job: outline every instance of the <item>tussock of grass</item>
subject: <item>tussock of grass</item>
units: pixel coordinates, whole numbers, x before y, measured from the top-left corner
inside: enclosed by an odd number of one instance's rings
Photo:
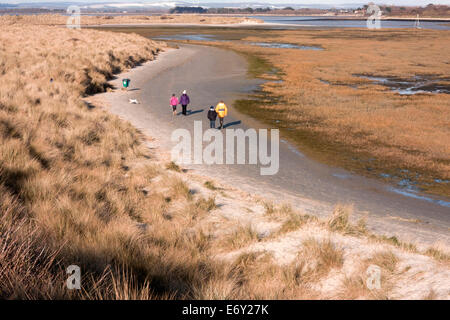
[[[319,298],[321,295],[312,288],[312,283],[316,282],[326,275],[333,268],[341,268],[343,260],[341,251],[332,244],[326,241],[319,242],[312,239],[305,242],[304,249],[293,262],[286,265],[282,265],[276,264],[271,255],[263,252],[249,252],[243,253],[234,260],[233,267],[234,280],[241,284],[240,290],[248,297],[252,299],[259,299],[263,298],[276,299],[312,299]]]
[[[442,262],[449,263],[450,265],[450,255],[445,253],[441,250],[434,248],[430,248],[425,251],[425,254],[430,256],[437,260]]]
[[[263,201],[263,205],[265,210],[265,215],[269,217],[270,218],[276,219],[280,218],[284,218],[291,215],[295,213],[290,204],[286,203],[284,203],[280,205],[276,205],[272,202],[266,202],[268,201],[264,202]]]
[[[219,189],[219,188],[216,187],[212,181],[206,181],[204,184],[205,187],[213,191],[215,191]]]
[[[265,214],[267,215],[271,215],[276,212],[276,209],[273,203],[271,202],[264,202],[263,205],[265,209]]]
[[[313,239],[309,239],[303,242],[303,248],[301,254],[305,259],[306,261],[310,261],[315,260],[315,267],[309,270],[318,276],[326,274],[333,268],[341,268],[343,264],[343,250],[339,248],[334,244],[330,240],[320,241]]]
[[[169,162],[166,166],[166,169],[171,170],[178,172],[182,172],[182,169],[174,162],[173,161]]]
[[[328,221],[328,228],[333,231],[341,232],[345,234],[358,235],[362,235],[367,234],[367,231],[365,221],[362,219],[359,220],[356,225],[351,224],[350,218],[353,208],[350,206],[337,205],[334,210],[332,215]]]
[[[265,285],[265,282],[278,281],[278,286],[273,288],[275,296],[280,297],[282,296],[291,298],[307,296],[313,298],[316,294],[310,288],[312,283],[316,282],[328,274],[333,269],[340,269],[343,264],[343,251],[335,246],[330,240],[318,241],[314,239],[308,239],[302,243],[302,248],[296,259],[287,265],[281,265],[275,264],[271,256],[266,254],[256,252],[250,253],[245,253],[235,260],[235,264],[240,264],[245,272],[246,278],[254,281],[261,280],[261,285]],[[265,264],[260,262],[265,260]]]
[[[237,249],[254,242],[258,241],[258,234],[250,224],[245,226],[240,226],[229,235],[223,242],[223,247],[230,249]]]
[[[217,207],[215,203],[215,198],[211,197],[207,199],[203,198],[198,199],[198,200],[194,202],[190,201],[193,200],[192,197],[187,200],[191,202],[186,204],[180,209],[178,214],[182,217],[186,217],[191,220],[190,224],[194,224],[202,218],[204,218],[207,213],[213,210]]]
[[[350,207],[338,206],[337,206],[333,212],[333,214],[329,220],[328,223],[329,228],[333,231],[344,231],[348,229],[350,225],[349,222],[350,211],[351,209]]]
[[[370,234],[369,237],[374,240],[377,241],[389,244],[402,249],[406,251],[418,253],[417,247],[414,244],[401,241],[395,236],[388,237],[383,235],[379,236],[380,235]]]
[[[279,232],[276,233],[281,234],[297,230],[307,223],[307,222],[311,220],[309,216],[305,215],[295,214],[297,213],[291,213],[288,217],[288,219],[284,221],[281,227],[278,231]]]
[[[176,179],[172,184],[172,190],[175,198],[183,198],[189,201],[193,200],[193,196],[192,192],[189,187],[184,181],[180,179]]]
[[[386,290],[384,290],[383,286],[379,289],[374,289],[370,290],[367,286],[366,279],[364,276],[360,275],[346,278],[343,282],[343,287],[339,293],[336,298],[350,300],[361,299],[365,299],[388,300],[388,294]]]
[[[435,300],[436,298],[436,292],[435,294],[434,290],[430,289],[429,293],[424,296],[423,299],[424,300]]]
[[[200,209],[204,210],[208,212],[217,208],[217,206],[215,202],[215,198],[214,197],[210,197],[207,199],[201,198],[196,202],[196,206]]]
[[[378,252],[372,256],[373,257],[369,260],[371,263],[376,265],[383,269],[387,270],[389,273],[393,273],[395,270],[398,260],[397,256],[391,251],[384,251],[382,252]]]
[[[397,264],[399,260],[397,256],[391,251],[380,251],[375,253],[372,257],[361,264],[358,272],[351,277],[347,277],[344,281],[343,289],[339,296],[340,298],[349,299],[388,299],[390,291],[393,286],[392,282],[393,275],[396,269]],[[371,264],[381,268],[380,288],[369,288],[367,284],[367,276],[366,272]]]

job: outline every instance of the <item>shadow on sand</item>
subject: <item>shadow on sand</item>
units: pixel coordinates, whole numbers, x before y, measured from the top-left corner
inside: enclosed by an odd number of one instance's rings
[[[188,110],[187,113],[188,115],[192,115],[198,113],[200,113],[204,111],[204,109],[200,109],[198,110]]]
[[[203,109],[195,110],[189,109],[191,110],[187,110],[187,114],[186,114],[187,116],[192,115],[203,112],[205,110]],[[177,115],[182,115],[182,112],[178,112]]]
[[[237,121],[236,121],[224,124],[223,127],[224,129],[228,127],[241,124],[241,121],[239,120]]]

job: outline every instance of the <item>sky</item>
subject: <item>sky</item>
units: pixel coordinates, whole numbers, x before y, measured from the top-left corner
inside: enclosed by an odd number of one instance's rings
[[[216,2],[225,3],[234,3],[238,2],[242,3],[249,2],[253,2],[277,4],[277,3],[282,4],[294,3],[299,4],[329,4],[333,5],[346,4],[357,4],[373,2],[381,4],[410,5],[412,6],[417,5],[426,5],[430,3],[437,4],[443,4],[450,5],[450,0],[199,0],[200,3]],[[149,3],[158,2],[175,2],[178,0],[0,0],[0,3],[18,3],[49,2],[77,2],[100,3],[116,2],[127,3],[125,2],[134,3],[145,2]],[[183,2],[189,2],[189,0],[179,0]]]

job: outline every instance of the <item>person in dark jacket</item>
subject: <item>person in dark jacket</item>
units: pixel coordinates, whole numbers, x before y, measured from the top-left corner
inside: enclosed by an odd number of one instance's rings
[[[187,112],[187,106],[190,102],[189,96],[186,94],[186,90],[184,90],[179,100],[179,102],[182,106],[182,114],[186,116]]]
[[[217,114],[214,108],[214,106],[211,106],[209,111],[208,112],[207,116],[210,121],[210,128],[215,128],[215,124],[217,116]]]

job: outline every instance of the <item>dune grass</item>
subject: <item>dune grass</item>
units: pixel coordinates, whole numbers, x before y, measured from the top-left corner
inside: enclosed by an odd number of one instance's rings
[[[143,15],[121,15],[117,16],[111,15],[89,16],[83,15],[80,21],[82,26],[97,25],[124,24],[174,24],[200,24],[204,25],[213,24],[224,24],[249,23],[258,23],[262,20],[244,17],[215,16],[196,14],[165,14],[163,15],[153,15],[149,16]],[[24,15],[20,16],[10,15],[6,15],[0,16],[0,24],[12,25],[16,24],[39,25],[65,25],[69,17],[57,14],[43,14],[41,15]]]
[[[171,296],[168,283],[190,277],[184,271],[170,281],[160,270],[169,270],[183,264],[182,259],[174,261],[177,252],[187,252],[177,245],[182,234],[176,232],[168,238],[156,233],[149,237],[140,237],[140,226],[158,222],[165,225],[162,215],[169,205],[164,196],[158,193],[147,195],[142,191],[157,173],[151,166],[130,171],[128,164],[148,157],[137,130],[104,111],[87,107],[81,96],[106,90],[108,81],[116,73],[154,58],[164,45],[133,35],[121,35],[89,30],[79,31],[42,26],[38,28],[25,25],[4,28],[0,37],[0,139],[0,187],[2,196],[0,221],[1,241],[0,259],[1,297],[6,298],[36,299],[41,298],[100,298],[153,297],[153,290],[159,298]],[[72,293],[64,287],[65,269],[70,263],[81,266],[85,285],[82,292]],[[165,255],[165,261],[154,259],[165,246],[173,248],[173,253]],[[175,186],[169,196],[190,198],[188,193],[182,192]]]
[[[201,220],[217,207],[215,198],[198,196],[182,177],[183,173],[153,163],[136,129],[101,109],[86,105],[81,98],[85,95],[106,90],[108,80],[117,72],[154,58],[163,45],[134,35],[114,34],[90,30],[77,31],[43,26],[38,28],[22,25],[9,27],[1,34],[0,77],[0,129],[0,189],[2,196],[0,207],[0,297],[8,299],[159,299],[216,297],[237,299],[256,297],[242,280],[240,267],[214,260],[212,251],[216,242],[207,228],[201,228]],[[66,268],[73,264],[80,266],[82,274],[82,291],[69,291],[65,286]],[[246,245],[258,236],[248,228],[242,235],[230,240],[232,247]],[[261,285],[257,296],[264,296]]]
[[[210,194],[204,196],[175,165],[155,162],[143,143],[143,137],[134,127],[101,109],[84,103],[83,96],[109,89],[108,80],[116,73],[154,58],[165,45],[131,34],[110,33],[91,30],[70,30],[56,27],[20,25],[7,26],[0,35],[0,187],[0,298],[7,299],[253,299],[304,299],[321,298],[321,293],[312,286],[343,266],[343,248],[333,242],[311,239],[304,242],[296,260],[287,266],[278,265],[268,254],[243,253],[237,260],[224,261],[214,258],[220,249],[242,249],[260,241],[256,230],[244,224],[220,238],[208,222],[221,207],[218,202],[224,200],[212,192],[221,193],[213,182],[202,184]],[[289,206],[269,204],[266,216],[270,219],[286,219],[281,235],[304,227],[310,220],[298,214]],[[66,267],[74,264],[80,266],[82,274],[82,291],[71,291],[66,288]],[[346,234],[350,227],[345,211],[340,211],[329,222],[330,229]],[[388,254],[375,260],[390,270],[396,265]],[[444,260],[449,256],[429,251],[429,255]]]

